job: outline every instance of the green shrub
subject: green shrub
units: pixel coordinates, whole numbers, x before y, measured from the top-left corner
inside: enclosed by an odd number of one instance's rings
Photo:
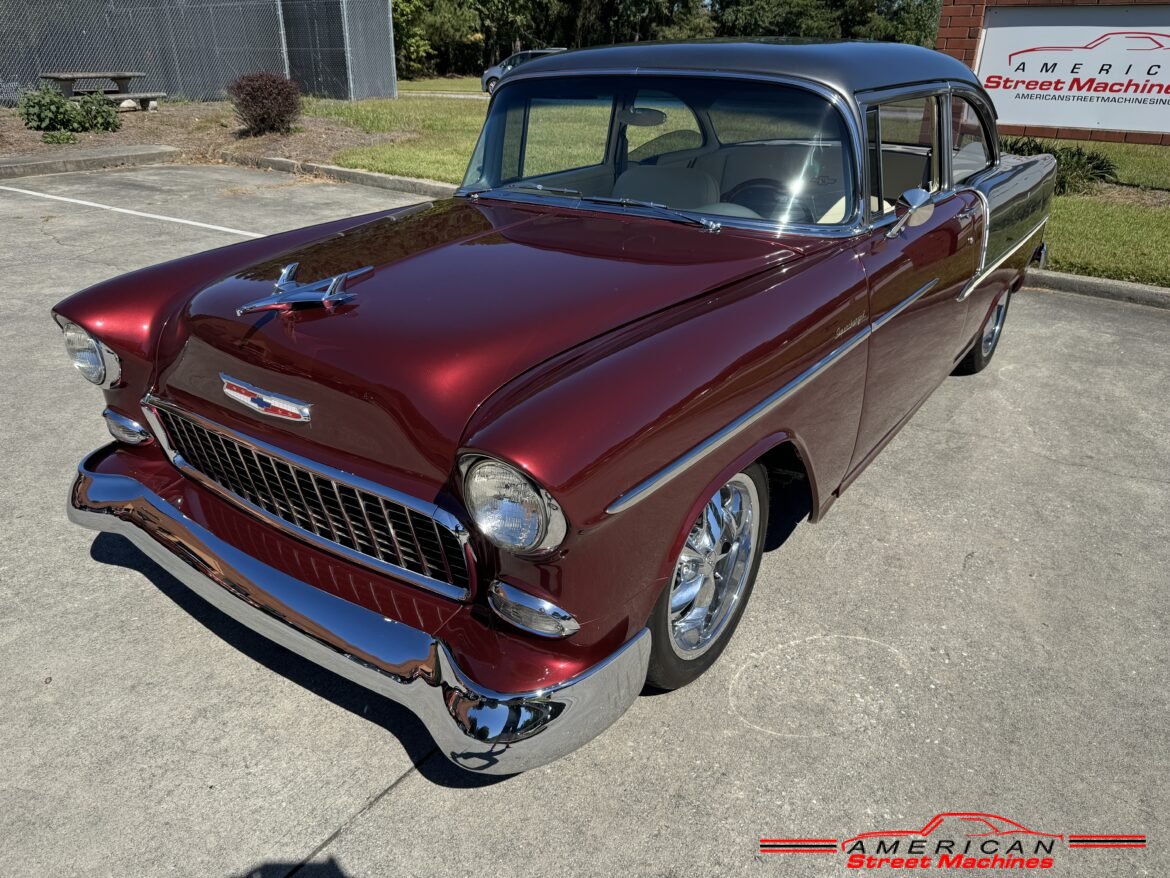
[[[26,91],[20,97],[17,108],[18,114],[28,129],[40,131],[78,131],[82,130],[77,107],[64,96],[61,92],[51,85],[45,85],[35,91]]]
[[[48,84],[35,91],[26,91],[21,97],[18,104],[18,114],[28,129],[49,132],[117,131],[122,125],[115,106],[103,93],[87,94],[75,102],[68,99],[59,90]],[[53,140],[45,142],[70,142],[62,140]]]
[[[67,131],[58,130],[54,131],[47,131],[42,134],[42,141],[48,144],[72,144],[77,143],[77,137],[73,132]]]
[[[248,135],[258,135],[273,132],[288,133],[301,113],[301,94],[297,83],[283,76],[268,72],[259,72],[242,75],[226,88],[237,116]]]
[[[1081,146],[1063,145],[1053,142],[1044,142],[1036,138],[1026,137],[1004,137],[1001,141],[1001,148],[1004,153],[1024,156],[1045,153],[1051,153],[1057,160],[1057,171],[1055,189],[1057,195],[1081,194],[1091,192],[1101,183],[1117,183],[1117,167],[1112,158],[1099,150],[1087,149]]]
[[[92,93],[84,96],[76,103],[77,111],[82,131],[103,131],[107,132],[119,130],[121,126],[121,120],[118,114],[116,105],[103,93]]]

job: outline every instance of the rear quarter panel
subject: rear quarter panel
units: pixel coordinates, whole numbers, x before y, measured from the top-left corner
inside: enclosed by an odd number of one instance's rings
[[[971,294],[965,328],[966,350],[978,335],[994,304],[1005,290],[1016,286],[1021,280],[1034,251],[1042,243],[1044,231],[1042,225],[1050,213],[1055,184],[1056,161],[1050,154],[1027,156],[1003,155],[999,164],[971,180],[968,185],[985,196],[988,211],[984,219],[988,229],[983,271]]]

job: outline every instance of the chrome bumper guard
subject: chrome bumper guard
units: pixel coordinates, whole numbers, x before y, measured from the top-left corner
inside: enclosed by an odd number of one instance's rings
[[[520,693],[501,693],[485,689],[466,679],[442,640],[327,593],[260,562],[223,541],[132,477],[96,472],[89,462],[110,452],[109,445],[82,462],[72,488],[67,513],[78,525],[127,537],[156,563],[221,611],[269,639],[335,673],[405,706],[418,716],[445,755],[463,769],[488,774],[512,774],[546,764],[582,746],[605,730],[627,710],[644,684],[650,649],[650,633],[644,629],[603,661],[568,681],[546,689]]]

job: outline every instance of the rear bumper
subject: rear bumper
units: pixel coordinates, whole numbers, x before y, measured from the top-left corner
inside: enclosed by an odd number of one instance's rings
[[[124,535],[173,576],[228,615],[271,640],[348,679],[401,704],[417,715],[447,757],[467,770],[492,774],[511,774],[551,762],[596,737],[626,711],[644,684],[650,648],[650,632],[643,630],[606,659],[563,683],[536,692],[502,693],[478,687],[462,673],[442,639],[339,598],[265,564],[225,542],[132,477],[98,472],[92,462],[110,453],[108,446],[81,463],[70,494],[67,513],[77,525]]]

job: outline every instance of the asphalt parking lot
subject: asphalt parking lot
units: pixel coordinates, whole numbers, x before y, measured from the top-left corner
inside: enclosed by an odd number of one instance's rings
[[[1043,832],[1147,834],[1148,850],[1057,850],[1051,875],[1164,875],[1170,867],[1170,649],[1167,645],[1170,522],[1170,311],[1028,290],[1016,296],[995,362],[981,375],[949,379],[820,525],[804,526],[766,560],[745,620],[720,662],[699,682],[674,694],[642,697],[606,735],[556,764],[505,780],[466,777],[450,766],[407,713],[263,640],[205,605],[124,541],[71,526],[62,509],[76,461],[106,439],[100,393],[72,372],[48,308],[75,289],[142,265],[300,225],[419,200],[415,196],[228,167],[163,167],[9,180],[0,190],[0,360],[5,376],[0,428],[0,873],[14,875],[393,876],[478,874],[847,875],[843,856],[760,856],[759,838],[845,838],[870,830],[920,827],[938,811],[989,811]]]

